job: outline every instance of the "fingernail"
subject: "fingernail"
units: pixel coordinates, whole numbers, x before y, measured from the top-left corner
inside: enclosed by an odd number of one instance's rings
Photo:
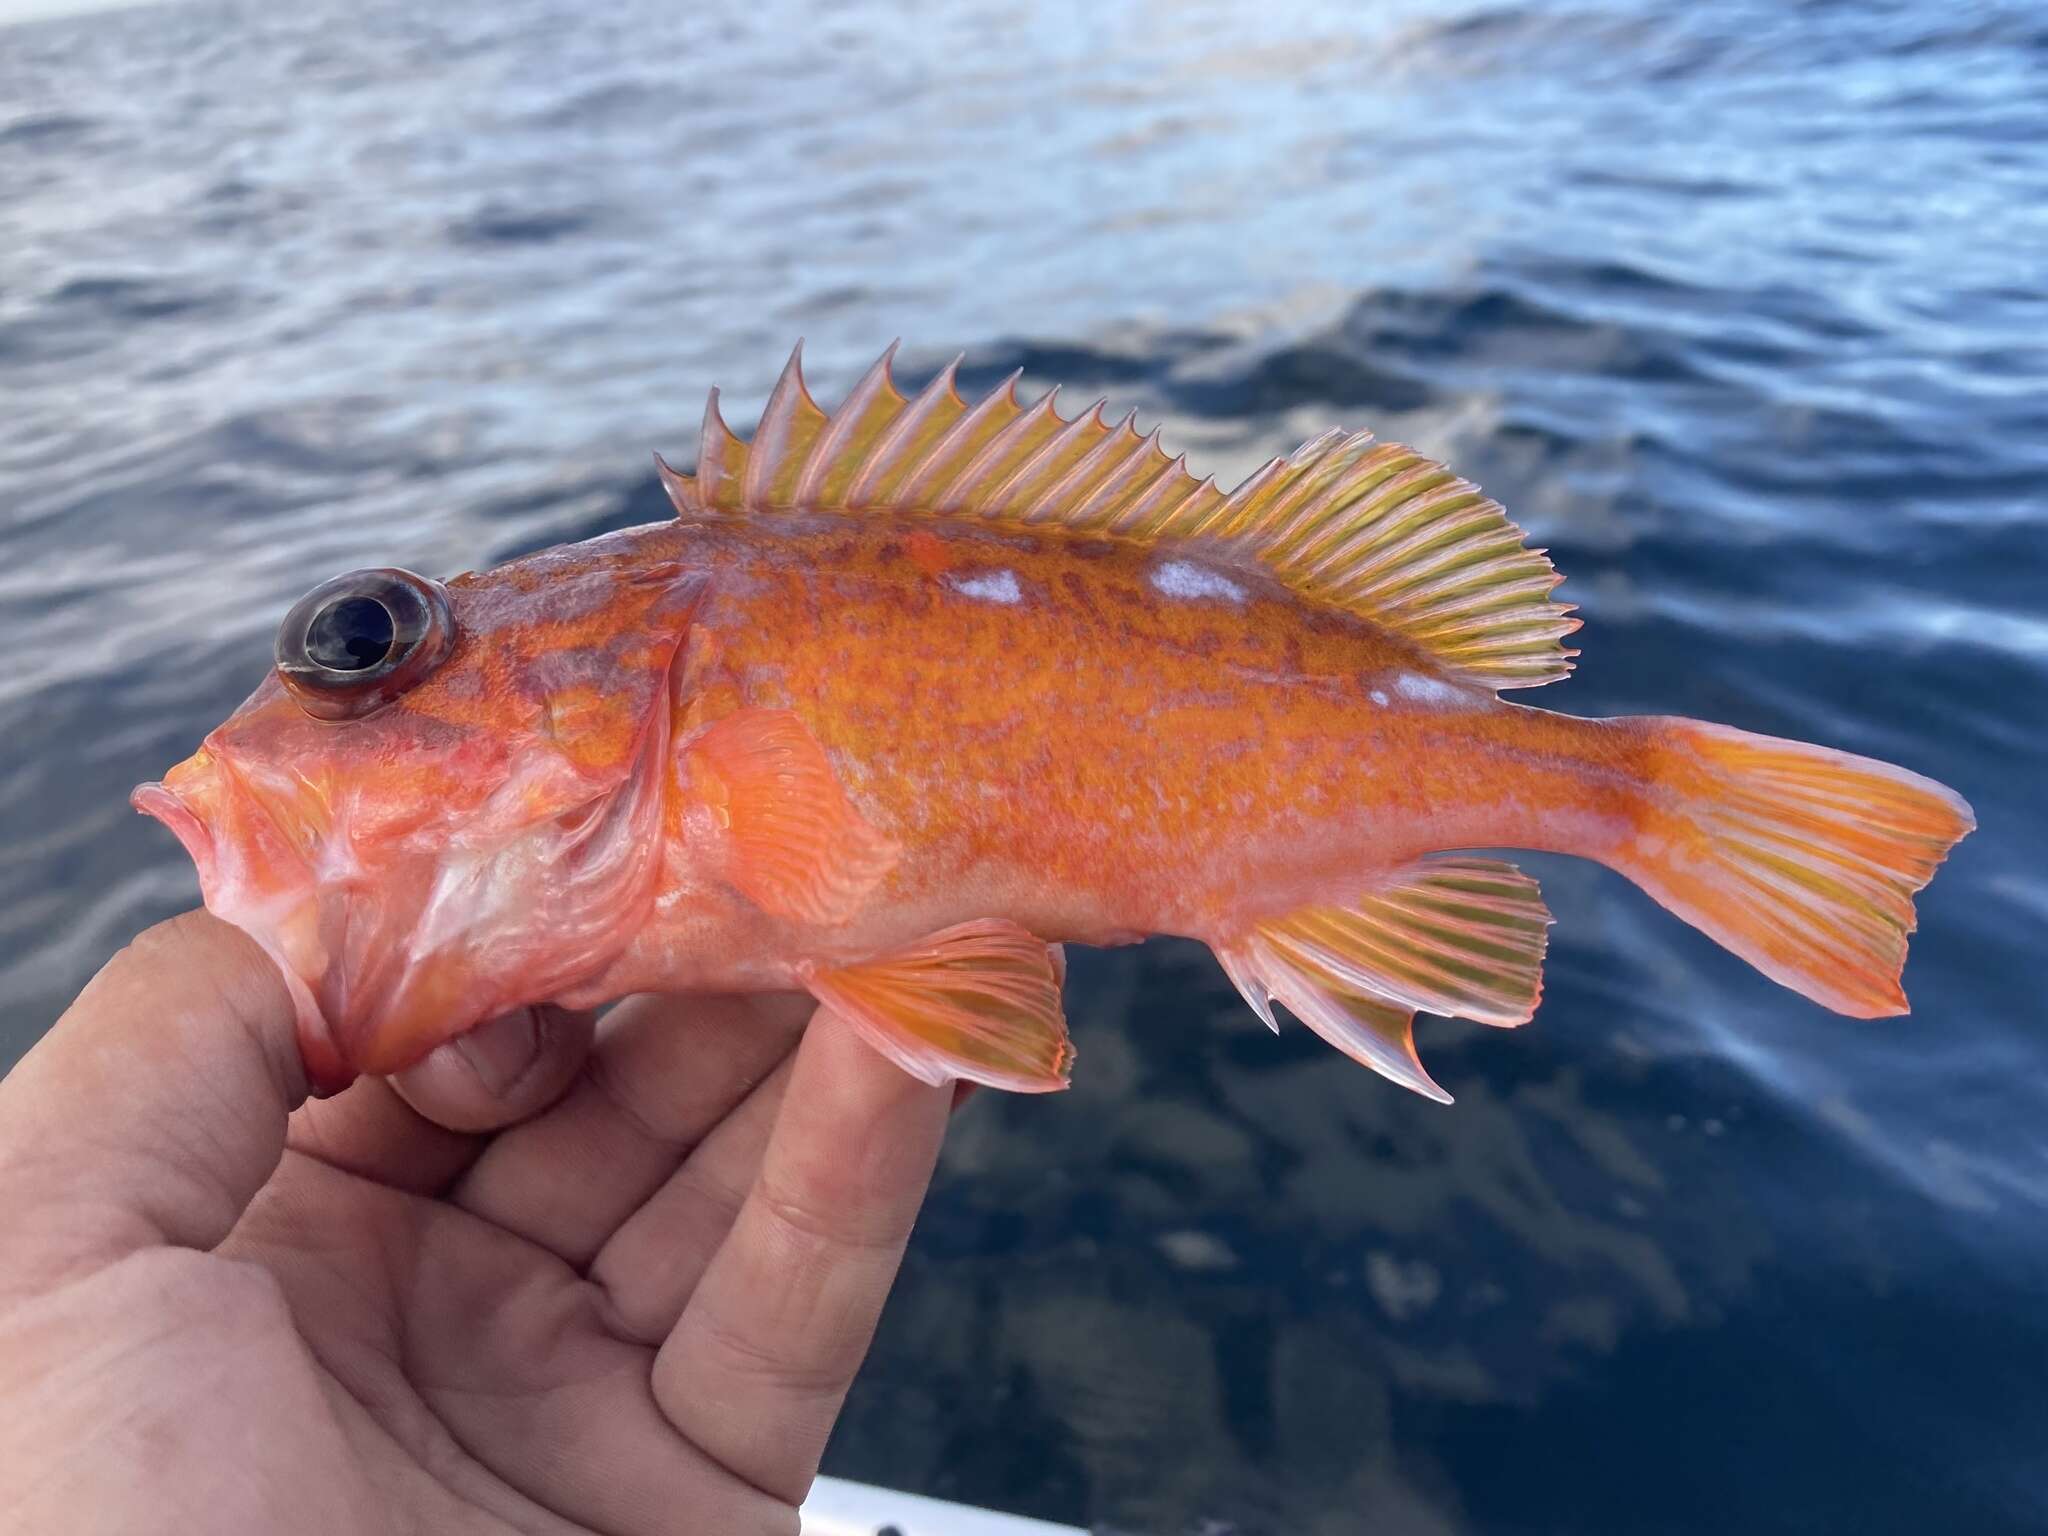
[[[453,1045],[489,1093],[500,1096],[530,1070],[540,1055],[544,1027],[539,1008],[530,1007],[488,1021],[456,1039]]]

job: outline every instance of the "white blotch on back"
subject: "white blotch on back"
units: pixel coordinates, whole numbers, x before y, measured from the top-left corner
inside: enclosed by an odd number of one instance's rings
[[[1382,690],[1376,688],[1371,690],[1370,696],[1375,705],[1383,708],[1388,706],[1389,702],[1388,695]]]
[[[1007,568],[963,577],[952,577],[952,584],[961,595],[981,600],[1014,606],[1022,601],[1022,592],[1016,574]]]
[[[1246,599],[1246,590],[1217,571],[1184,560],[1170,560],[1159,565],[1151,573],[1150,580],[1155,589],[1166,596],[1183,599],[1218,598],[1241,604]]]
[[[1417,674],[1401,673],[1395,682],[1395,689],[1406,698],[1420,702],[1436,704],[1456,703],[1461,697],[1461,691],[1453,685],[1441,680]]]

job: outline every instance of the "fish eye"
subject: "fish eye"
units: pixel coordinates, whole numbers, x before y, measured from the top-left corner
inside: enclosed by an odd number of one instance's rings
[[[276,665],[281,680],[307,714],[330,720],[357,719],[385,705],[432,672],[453,646],[455,629],[450,601],[442,584],[398,568],[377,568],[350,573],[320,584],[295,604],[281,624],[276,641]]]
[[[371,596],[348,596],[328,603],[318,611],[306,633],[306,653],[316,664],[328,670],[354,672],[375,668],[388,657],[396,636],[396,622],[390,610]]]

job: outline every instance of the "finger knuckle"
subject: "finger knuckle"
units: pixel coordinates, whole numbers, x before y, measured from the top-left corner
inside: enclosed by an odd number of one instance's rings
[[[870,1220],[859,1211],[808,1192],[799,1191],[767,1176],[755,1188],[751,1199],[765,1220],[772,1222],[800,1248],[859,1253],[887,1251],[895,1246],[894,1234],[875,1230]]]
[[[847,1374],[844,1364],[832,1351],[813,1351],[792,1347],[789,1337],[779,1333],[772,1339],[757,1331],[742,1328],[715,1312],[702,1318],[700,1343],[728,1374],[754,1383],[770,1391],[799,1397],[822,1396],[836,1393],[844,1387]]]

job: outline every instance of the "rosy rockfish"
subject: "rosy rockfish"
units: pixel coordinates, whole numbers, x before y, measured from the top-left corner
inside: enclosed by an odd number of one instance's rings
[[[1409,447],[1332,430],[1224,492],[1099,406],[1071,420],[1008,383],[970,405],[947,368],[911,399],[894,387],[890,350],[829,416],[813,402],[793,357],[747,444],[726,429],[713,391],[694,475],[657,464],[677,516],[441,582],[387,567],[324,582],[283,619],[273,674],[191,757],[133,798],[174,830],[197,863],[207,906],[260,941],[292,988],[307,1066],[323,1087],[401,1068],[489,1015],[544,999],[582,1007],[634,991],[808,989],[912,1074],[1030,1090],[1064,1086],[1070,1066],[1057,947],[1183,934],[1206,943],[1261,1020],[1278,1003],[1345,1053],[1436,1099],[1412,1042],[1417,1010],[1515,1026],[1535,1010],[1549,919],[1533,880],[1483,849],[1547,849],[1601,861],[1777,981],[1846,1015],[1898,1014],[1912,896],[1974,822],[1963,800],[1932,780],[1865,757],[1679,718],[1584,719],[1503,703],[1500,693],[1562,679],[1575,627],[1550,564],[1478,489]]]

